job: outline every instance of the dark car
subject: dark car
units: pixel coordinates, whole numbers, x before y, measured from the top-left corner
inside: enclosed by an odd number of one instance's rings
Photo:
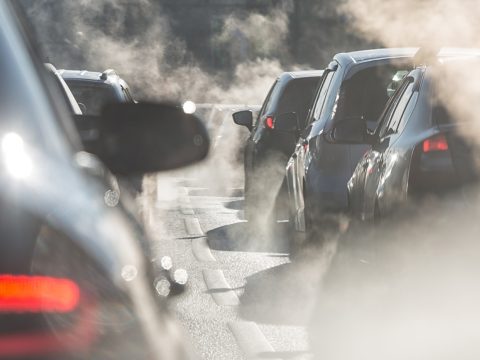
[[[102,72],[98,72],[83,70],[63,70],[58,70],[58,74],[62,77],[68,86],[82,109],[83,114],[88,116],[76,120],[83,140],[91,136],[95,136],[96,122],[95,116],[98,116],[106,105],[113,103],[135,103],[128,85],[113,69],[109,69]],[[143,179],[141,176],[131,177],[127,178],[119,178],[119,182],[124,192],[129,192],[133,197],[142,191],[142,185]],[[80,124],[81,120],[84,124]]]
[[[270,215],[274,219],[281,217],[282,201],[286,196],[286,188],[284,184],[285,173],[284,168],[295,147],[298,136],[296,129],[303,129],[308,111],[323,71],[301,71],[297,72],[287,72],[278,77],[271,88],[254,123],[253,121],[253,113],[247,110],[234,113],[233,117],[236,124],[246,126],[251,132],[245,148],[244,158],[245,178],[245,214],[247,219],[256,220],[260,217],[267,219]],[[295,125],[293,130],[284,127],[293,122]]]
[[[121,104],[108,107],[100,118],[98,142],[95,155],[84,151],[72,120],[72,114],[58,85],[38,60],[16,1],[1,1],[0,6],[0,189],[0,358],[61,359],[184,359],[188,353],[175,324],[159,294],[165,295],[172,284],[163,272],[154,272],[141,248],[142,227],[126,214],[123,204],[109,194],[109,185],[92,170],[100,160],[115,173],[122,174],[149,172],[173,168],[204,158],[208,150],[208,140],[205,129],[199,120],[173,105],[137,104]],[[194,137],[202,137],[204,146],[194,144]]]
[[[350,209],[355,218],[367,221],[374,221],[397,209],[409,199],[417,199],[427,194],[443,195],[477,180],[478,176],[474,149],[460,133],[458,124],[467,124],[474,119],[459,119],[452,115],[436,93],[438,77],[439,72],[443,78],[452,67],[479,66],[478,62],[463,64],[460,56],[463,52],[454,60],[449,60],[446,64],[420,67],[410,72],[382,115],[378,129],[371,136],[363,129],[357,128],[354,132],[344,133],[341,128],[343,124],[336,129],[336,139],[351,137],[349,142],[369,142],[372,147],[359,162],[348,184]],[[462,97],[462,89],[450,89],[455,96]]]
[[[109,103],[131,103],[135,102],[128,85],[123,79],[118,76],[116,72],[112,69],[107,70],[103,72],[95,72],[83,70],[65,70],[63,69],[58,71],[68,85],[77,101],[80,105],[84,114],[89,115],[99,115],[103,107]]]
[[[369,145],[334,144],[324,136],[335,124],[346,119],[351,119],[374,130],[378,120],[392,92],[402,75],[413,66],[412,59],[416,52],[416,49],[379,49],[337,54],[326,69],[320,86],[318,90],[304,130],[288,163],[286,171],[289,196],[290,220],[291,228],[299,234],[313,235],[312,231],[317,229],[321,231],[326,230],[331,221],[337,226],[337,214],[344,212],[348,209],[347,192],[347,184],[361,156],[369,149]]]

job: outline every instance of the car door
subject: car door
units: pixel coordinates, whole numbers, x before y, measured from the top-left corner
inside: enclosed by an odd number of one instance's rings
[[[319,86],[316,96],[306,122],[306,127],[301,133],[299,139],[296,144],[295,149],[286,167],[288,188],[289,194],[289,200],[290,212],[296,223],[296,228],[301,231],[304,231],[303,219],[297,218],[304,208],[304,199],[303,199],[305,171],[305,164],[306,154],[308,150],[309,143],[308,141],[310,137],[312,128],[316,120],[319,119],[323,109],[327,93],[335,73],[335,70],[327,70],[324,74]]]

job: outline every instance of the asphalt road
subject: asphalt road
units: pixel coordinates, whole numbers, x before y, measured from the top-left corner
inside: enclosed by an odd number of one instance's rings
[[[285,244],[284,231],[285,224],[278,224],[278,231],[268,239],[249,234],[248,223],[243,220],[243,196],[241,187],[231,187],[220,191],[213,189],[193,178],[167,178],[157,177],[156,182],[156,192],[163,195],[159,200],[153,191],[149,196],[156,199],[150,203],[148,218],[154,239],[154,249],[159,259],[166,254],[171,256],[176,267],[185,268],[190,276],[187,291],[171,303],[172,309],[181,323],[194,352],[202,359],[309,359],[308,344],[303,309],[304,301],[297,288],[301,279],[289,275],[290,262]]]
[[[317,288],[310,276],[306,276],[304,265],[289,262],[285,223],[279,223],[270,231],[252,231],[243,217],[243,184],[241,159],[237,158],[246,135],[233,124],[230,112],[219,113],[217,131],[210,134],[213,140],[210,159],[197,167],[174,173],[150,177],[144,184],[145,191],[142,197],[145,221],[153,239],[153,249],[159,262],[166,254],[172,258],[175,267],[187,269],[189,276],[187,291],[170,302],[171,308],[183,326],[185,335],[199,359],[311,359],[306,328]]]

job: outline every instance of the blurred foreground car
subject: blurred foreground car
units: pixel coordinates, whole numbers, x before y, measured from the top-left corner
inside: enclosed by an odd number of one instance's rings
[[[99,120],[99,139],[91,149],[95,155],[83,151],[68,108],[37,58],[16,2],[2,1],[0,5],[0,176],[0,358],[63,359],[182,359],[188,357],[188,351],[180,336],[180,332],[160,297],[167,295],[172,284],[166,277],[155,278],[140,246],[138,227],[126,213],[119,201],[108,192],[101,178],[92,175],[91,168],[100,158],[115,174],[128,175],[171,169],[203,159],[207,155],[209,143],[205,129],[198,119],[171,105],[139,104],[114,105],[106,108]]]
[[[271,88],[254,123],[253,112],[249,110],[240,111],[233,114],[234,123],[247,127],[252,133],[247,141],[244,158],[245,176],[245,215],[250,222],[262,218],[276,220],[285,208],[285,201],[287,194],[284,182],[285,174],[284,168],[295,147],[299,132],[304,128],[306,117],[314,95],[321,78],[323,71],[301,71],[297,72],[288,72],[280,75]],[[289,212],[283,211],[287,216]]]
[[[463,52],[459,52],[458,56],[445,62],[426,67],[420,67],[409,73],[383,114],[378,128],[374,134],[369,134],[365,128],[349,126],[348,122],[338,124],[334,134],[336,142],[355,143],[369,143],[373,147],[362,158],[348,184],[350,208],[355,218],[368,221],[375,221],[398,208],[408,200],[431,194],[443,195],[476,181],[478,177],[475,149],[461,133],[461,128],[468,129],[473,119],[459,119],[451,114],[446,103],[440,100],[438,83],[459,68],[479,67],[479,60],[473,61],[470,56],[462,59]],[[472,98],[474,94],[468,94],[470,88],[467,84],[463,89],[450,88],[451,95],[466,99]]]
[[[322,82],[317,92],[306,126],[287,165],[287,181],[289,194],[290,222],[295,234],[294,238],[300,242],[304,240],[301,235],[306,235],[309,240],[315,240],[333,225],[333,230],[337,225],[337,214],[348,211],[347,195],[347,184],[361,156],[369,149],[369,145],[335,144],[329,141],[325,135],[337,123],[350,119],[350,124],[375,129],[379,118],[389,98],[389,94],[397,81],[398,75],[413,67],[412,59],[417,49],[378,49],[337,54],[326,69]]]

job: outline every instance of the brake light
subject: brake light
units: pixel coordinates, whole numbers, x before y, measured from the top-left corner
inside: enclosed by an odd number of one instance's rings
[[[440,134],[424,141],[423,144],[423,152],[425,153],[437,151],[447,151],[448,149],[448,143],[446,138],[444,134]]]
[[[73,311],[78,305],[80,297],[80,291],[78,285],[74,282],[70,280],[57,278],[37,276],[24,276],[0,275],[0,313],[10,312],[47,312],[64,313]]]
[[[274,129],[274,118],[271,116],[267,116],[265,120],[265,124],[267,128],[272,129]]]

